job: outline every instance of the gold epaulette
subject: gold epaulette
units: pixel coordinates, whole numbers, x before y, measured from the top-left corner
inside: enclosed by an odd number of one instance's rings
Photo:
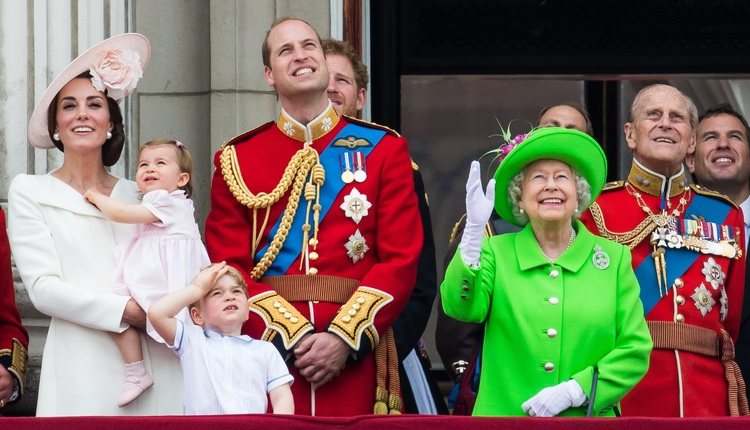
[[[393,296],[383,291],[374,288],[364,287],[359,287],[349,300],[342,307],[328,327],[328,331],[338,335],[343,340],[355,351],[359,351],[363,334],[367,337],[372,346],[379,344],[378,334],[374,327],[374,320],[379,310],[393,300]]]
[[[274,291],[268,291],[249,298],[248,303],[250,310],[259,315],[263,320],[266,326],[262,340],[270,341],[274,338],[276,334],[281,335],[284,346],[288,351],[305,334],[314,330],[312,323],[303,316],[299,311],[280,295]]]
[[[247,140],[254,135],[258,133],[275,124],[272,120],[271,122],[265,123],[253,129],[247,131],[230,139],[221,146],[220,150],[229,145],[234,145],[243,142]]]
[[[603,187],[603,191],[607,191],[617,189],[624,187],[626,181],[620,180],[617,181],[615,181],[607,182]]]
[[[357,118],[352,117],[344,115],[343,116],[350,122],[354,123],[368,127],[379,129],[387,132],[392,135],[396,137],[400,137],[400,134],[394,130],[386,126],[375,123]]]
[[[696,184],[690,184],[689,187],[697,194],[714,197],[723,200],[729,204],[731,204],[736,210],[738,207],[728,196],[724,194],[701,186]]]

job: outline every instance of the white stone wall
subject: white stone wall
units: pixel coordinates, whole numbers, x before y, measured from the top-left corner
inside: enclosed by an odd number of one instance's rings
[[[11,0],[0,0],[0,161],[0,204],[7,210],[7,193],[10,180],[19,173],[47,173],[60,164],[63,155],[57,150],[37,151],[27,143],[26,127],[35,103],[51,80],[78,54],[95,43],[111,35],[134,31],[146,35],[152,43],[152,58],[136,93],[122,104],[129,142],[121,160],[112,169],[116,175],[132,178],[138,144],[159,137],[175,138],[184,142],[191,151],[194,161],[193,181],[197,220],[202,227],[209,208],[210,178],[213,170],[212,154],[229,138],[274,118],[279,110],[276,96],[264,81],[260,47],[266,31],[275,18],[292,15],[308,20],[325,38],[331,33],[331,4],[338,4],[339,0]],[[23,287],[16,275],[17,302],[25,325],[31,333],[29,390],[20,404],[3,410],[3,414],[34,414],[38,371],[48,319],[33,308]]]

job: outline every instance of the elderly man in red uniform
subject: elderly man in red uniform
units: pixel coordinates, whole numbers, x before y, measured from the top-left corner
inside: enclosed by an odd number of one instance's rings
[[[225,260],[244,273],[248,283],[252,314],[244,330],[247,334],[273,342],[288,359],[296,379],[292,387],[296,413],[308,415],[352,415],[399,411],[396,351],[390,326],[408,299],[414,284],[423,235],[406,140],[388,129],[337,115],[326,93],[329,73],[318,33],[305,21],[286,17],[273,24],[263,43],[264,78],[277,92],[282,109],[278,119],[234,138],[222,147],[215,159],[216,169],[212,185],[212,207],[206,223],[207,248],[213,261]]]
[[[21,323],[20,317],[16,306],[11,264],[11,253],[5,225],[5,213],[0,209],[0,415],[5,406],[19,400],[24,390],[27,360],[28,335]]]
[[[694,103],[676,88],[666,85],[652,85],[641,90],[635,97],[624,129],[627,143],[633,154],[633,163],[627,180],[609,184],[582,218],[589,230],[632,247],[634,269],[641,288],[641,297],[654,344],[648,373],[622,402],[622,415],[671,416],[715,416],[748,414],[748,409],[743,380],[734,360],[733,342],[737,339],[743,299],[744,258],[742,213],[728,198],[699,186],[688,185],[683,164],[684,157],[695,148],[697,113]]]

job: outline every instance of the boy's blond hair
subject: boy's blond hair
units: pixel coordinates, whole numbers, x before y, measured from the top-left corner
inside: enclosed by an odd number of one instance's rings
[[[222,276],[228,276],[237,283],[237,285],[241,287],[244,292],[247,298],[248,294],[247,285],[241,273],[235,268],[227,265],[227,272]],[[193,308],[199,308],[199,303],[202,298],[193,303],[188,306],[188,312]],[[206,267],[212,266],[217,263],[213,263],[210,265]]]

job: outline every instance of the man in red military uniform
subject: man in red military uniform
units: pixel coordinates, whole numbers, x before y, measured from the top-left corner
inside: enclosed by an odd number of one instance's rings
[[[621,403],[623,415],[670,416],[715,416],[748,414],[748,408],[743,381],[734,359],[733,343],[737,338],[743,299],[744,257],[743,248],[743,217],[736,205],[722,195],[688,183],[682,163],[686,155],[694,150],[697,113],[694,103],[676,88],[666,85],[653,85],[643,89],[635,97],[625,129],[626,140],[633,153],[633,164],[627,180],[610,184],[581,219],[591,231],[631,247],[635,272],[640,284],[642,301],[654,344],[648,373]]]
[[[11,265],[11,253],[5,225],[5,213],[0,209],[0,409],[11,403],[18,401],[23,393],[26,375],[28,336],[27,332],[22,325],[16,305]]]
[[[397,359],[390,326],[408,300],[415,281],[417,262],[422,246],[422,230],[406,140],[389,130],[336,114],[326,94],[329,74],[317,32],[302,20],[286,18],[276,22],[268,32],[263,47],[266,81],[276,89],[282,108],[278,119],[232,139],[221,148],[215,159],[216,169],[212,185],[212,207],[206,223],[207,248],[213,261],[225,260],[243,273],[248,281],[251,317],[244,330],[247,334],[273,342],[287,357],[296,380],[292,386],[296,413],[310,415],[355,415],[375,412],[399,412]]]

